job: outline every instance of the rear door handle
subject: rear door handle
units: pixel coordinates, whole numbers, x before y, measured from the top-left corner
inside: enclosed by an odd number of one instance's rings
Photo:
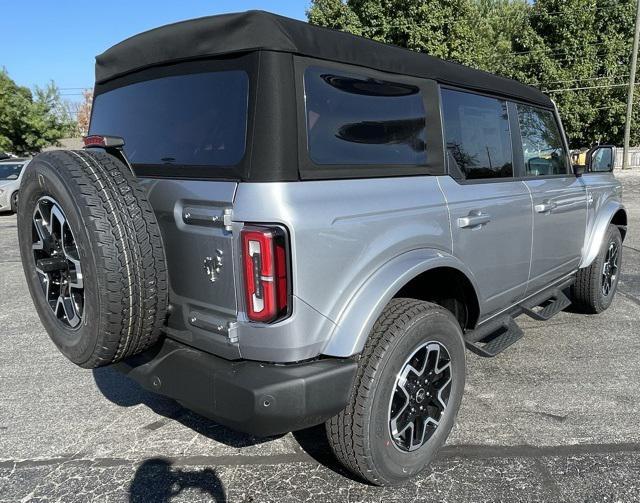
[[[473,211],[467,216],[458,218],[457,221],[458,227],[463,228],[477,228],[481,226],[486,224],[491,221],[491,215],[477,211]]]
[[[539,213],[549,213],[555,209],[556,207],[557,209],[557,203],[547,200],[546,200],[541,203],[534,206],[535,211]]]

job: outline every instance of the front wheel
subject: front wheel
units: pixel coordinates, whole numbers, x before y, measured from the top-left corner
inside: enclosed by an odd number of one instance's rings
[[[617,289],[622,263],[622,240],[620,232],[617,226],[611,224],[608,228],[602,243],[599,253],[590,266],[579,270],[571,290],[573,302],[579,310],[586,313],[595,314],[604,311],[611,305]]]
[[[465,379],[465,352],[461,329],[455,317],[447,310],[431,303],[409,299],[393,299],[376,322],[364,349],[350,401],[345,410],[326,422],[328,440],[339,461],[356,475],[376,485],[397,484],[419,473],[431,462],[451,431],[458,411],[463,392]]]

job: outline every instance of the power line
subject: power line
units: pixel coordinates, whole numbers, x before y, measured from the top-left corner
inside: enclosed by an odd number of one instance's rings
[[[597,6],[593,11],[589,10],[588,14],[594,14],[600,11],[607,10],[611,9],[613,7],[620,6],[620,3],[616,2],[612,2],[611,4],[605,5]],[[539,16],[543,14],[549,15],[566,14],[566,11],[541,12],[535,12],[535,10],[531,10],[531,15]]]
[[[524,51],[514,51],[505,54],[516,55],[521,55],[528,54],[536,52],[563,52],[571,48],[564,47],[562,48],[540,48]],[[602,42],[594,43],[584,44],[579,48],[588,47],[601,46],[609,43],[608,41],[606,42]]]
[[[617,87],[629,87],[629,82],[621,84],[615,84],[599,86],[588,86],[582,87],[564,88],[549,90],[544,91],[548,93],[557,92],[562,92],[582,90],[597,89],[603,89]],[[637,83],[633,85],[640,85],[640,83]]]
[[[567,80],[562,80],[546,82],[540,82],[539,85],[546,85],[563,83],[582,82],[601,80],[607,79],[622,78],[626,78],[630,75],[626,74],[621,74],[619,75],[606,76],[596,77],[591,77],[575,79]]]

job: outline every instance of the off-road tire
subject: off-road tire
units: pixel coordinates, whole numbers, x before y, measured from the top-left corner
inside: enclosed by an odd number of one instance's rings
[[[18,199],[19,195],[18,190],[11,195],[10,204],[10,209],[12,213],[16,214],[18,211]]]
[[[40,319],[53,342],[70,361],[84,368],[94,368],[114,363],[149,348],[158,340],[166,315],[168,300],[168,285],[166,259],[158,223],[144,191],[127,166],[101,149],[75,151],[57,151],[40,154],[26,167],[21,186],[18,230],[22,262],[30,292]],[[84,288],[84,307],[80,322],[75,328],[65,325],[47,301],[36,267],[33,246],[37,234],[34,219],[36,204],[44,198],[50,198],[58,203],[72,232],[82,268]]]
[[[620,231],[617,226],[610,224],[604,237],[599,253],[590,266],[578,270],[575,282],[571,288],[571,294],[573,303],[576,310],[588,314],[597,314],[607,309],[611,304],[614,298],[620,276],[620,272],[622,263],[622,240]],[[608,295],[604,294],[602,289],[603,279],[603,269],[609,247],[614,242],[619,252],[618,263],[618,273]]]
[[[400,483],[426,468],[445,441],[453,427],[464,389],[465,375],[465,349],[460,327],[454,316],[447,310],[437,305],[412,299],[399,298],[391,301],[374,325],[361,357],[349,404],[344,410],[326,422],[326,431],[329,443],[338,460],[355,475],[375,485],[391,485]],[[397,375],[406,360],[416,348],[428,341],[436,341],[446,346],[451,357],[452,371],[452,386],[448,404],[440,423],[430,439],[415,451],[409,452],[400,451],[393,443],[389,426],[389,405]]]

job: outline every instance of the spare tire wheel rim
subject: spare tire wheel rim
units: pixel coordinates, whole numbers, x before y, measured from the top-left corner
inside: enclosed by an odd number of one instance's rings
[[[432,437],[441,421],[448,404],[452,380],[451,358],[445,346],[439,342],[430,341],[418,347],[404,363],[396,378],[389,405],[389,430],[395,447],[404,452],[413,451],[423,446]]]
[[[33,215],[33,242],[32,246],[36,267],[36,271],[46,301],[54,315],[65,327],[76,329],[81,325],[84,308],[84,291],[82,269],[76,241],[69,223],[59,203],[50,196],[44,196],[37,201]]]
[[[619,253],[618,244],[613,240],[609,245],[603,266],[602,273],[602,292],[605,297],[610,294],[615,285],[618,273],[618,263]]]

